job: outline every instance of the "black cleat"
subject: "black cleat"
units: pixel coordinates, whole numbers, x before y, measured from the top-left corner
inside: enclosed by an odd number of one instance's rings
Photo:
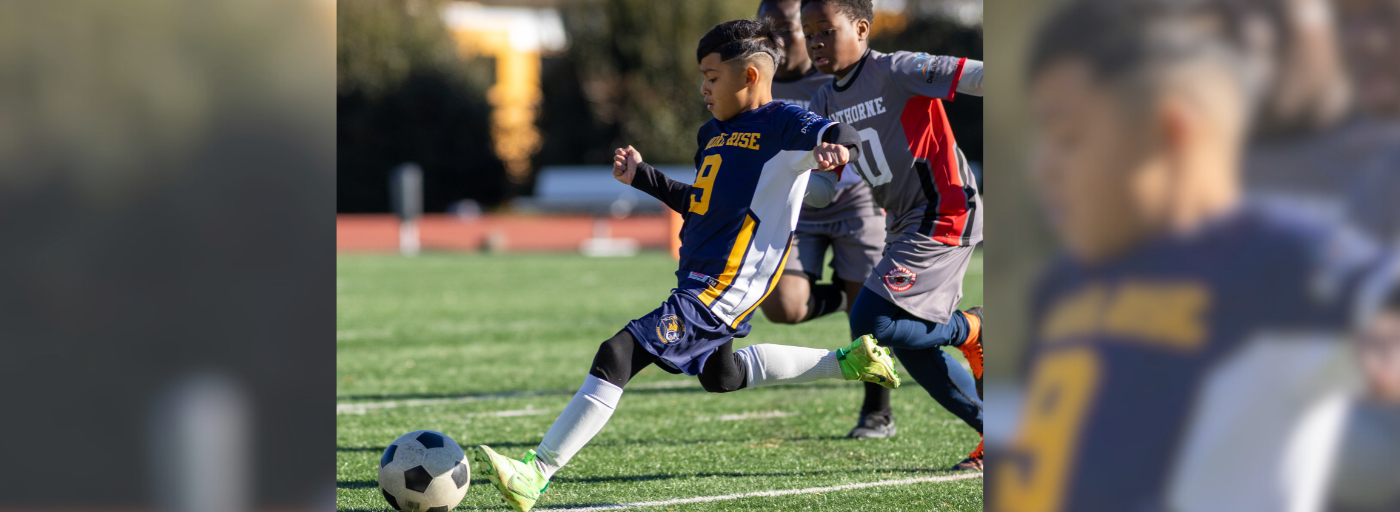
[[[891,411],[881,411],[879,412],[862,412],[857,426],[849,432],[848,437],[857,439],[894,437],[898,432]]]

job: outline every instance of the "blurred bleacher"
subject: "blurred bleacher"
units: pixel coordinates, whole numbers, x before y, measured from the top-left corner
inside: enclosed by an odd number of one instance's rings
[[[590,165],[576,166],[544,166],[537,174],[534,196],[518,198],[511,202],[511,210],[521,213],[540,213],[605,215],[617,218],[623,218],[633,214],[655,214],[664,213],[666,207],[658,200],[629,186],[621,184],[612,176],[612,166]],[[687,183],[693,181],[695,169],[685,166],[663,166],[656,168],[672,179]]]

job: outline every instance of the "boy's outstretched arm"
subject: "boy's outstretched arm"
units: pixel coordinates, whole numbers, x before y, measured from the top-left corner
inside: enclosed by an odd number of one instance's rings
[[[967,59],[964,64],[962,75],[957,84],[956,92],[980,97],[983,96],[983,62],[971,59]]]
[[[690,185],[673,180],[651,166],[643,162],[640,153],[629,145],[626,149],[620,148],[615,150],[614,168],[613,172],[616,179],[656,198],[678,213],[685,213],[688,206]]]
[[[974,59],[901,51],[893,54],[889,64],[890,78],[895,84],[908,93],[951,101],[958,93],[983,97],[983,62]]]
[[[819,208],[827,206],[834,200],[837,190],[836,185],[840,178],[840,168],[860,153],[860,136],[853,127],[838,122],[823,132],[822,141],[812,152],[819,168],[813,170],[803,200],[804,204]]]

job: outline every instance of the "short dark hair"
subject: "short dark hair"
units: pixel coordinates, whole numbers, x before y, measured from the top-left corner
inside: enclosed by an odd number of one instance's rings
[[[772,23],[767,20],[754,20],[745,19],[726,22],[715,26],[701,38],[697,50],[697,63],[710,53],[719,53],[721,61],[728,61],[736,57],[745,59],[759,53],[770,55],[775,67],[780,60],[782,51],[782,44],[775,35]]]
[[[835,5],[836,10],[854,21],[862,19],[873,23],[873,5],[872,0],[801,0],[801,7],[803,8],[812,3],[820,3]]]
[[[1097,79],[1113,81],[1146,69],[1197,59],[1206,56],[1227,60],[1228,67],[1239,72],[1247,72],[1246,53],[1241,40],[1241,15],[1232,3],[1218,0],[1074,0],[1054,13],[1037,33],[1030,53],[1028,78],[1032,80],[1054,63],[1071,58],[1085,62]]]
[[[777,6],[782,4],[791,3],[799,3],[800,7],[800,0],[760,0],[758,7],[758,11],[762,11],[764,7],[770,5]]]

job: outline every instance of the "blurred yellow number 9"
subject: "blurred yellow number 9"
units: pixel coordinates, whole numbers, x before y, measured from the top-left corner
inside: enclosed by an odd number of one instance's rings
[[[1071,471],[1070,462],[1075,453],[1084,416],[1090,406],[1099,378],[1099,361],[1095,353],[1087,347],[1078,347],[1050,354],[1042,359],[1034,372],[1023,408],[1020,430],[1010,448],[1012,458],[1027,461],[1025,465],[1010,463],[998,470],[998,507],[1005,511],[1028,512],[1055,512],[1062,509],[1066,480]]]
[[[707,214],[712,189],[717,173],[722,161],[721,154],[712,154],[704,158],[693,187],[698,188],[699,198],[692,196],[689,211],[700,215]],[[693,190],[691,194],[697,194]]]

